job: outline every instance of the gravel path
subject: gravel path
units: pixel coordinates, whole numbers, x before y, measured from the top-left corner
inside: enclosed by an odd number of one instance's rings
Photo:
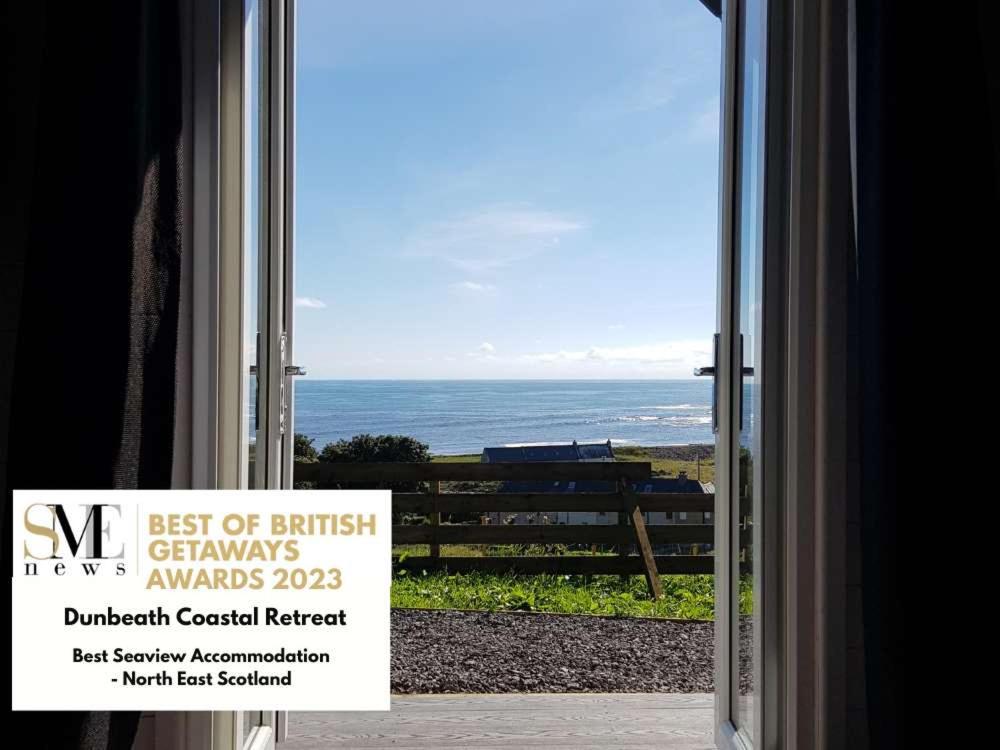
[[[713,625],[709,622],[682,622],[634,618],[610,618],[566,615],[406,610],[392,610],[392,693],[626,692],[708,693],[713,691]]]

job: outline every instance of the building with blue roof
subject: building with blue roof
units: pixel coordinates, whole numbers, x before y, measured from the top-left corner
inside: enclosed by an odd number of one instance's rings
[[[539,444],[515,446],[488,447],[484,448],[481,457],[481,463],[564,462],[613,462],[615,458],[610,439],[605,443],[580,444],[575,441],[568,444]]]

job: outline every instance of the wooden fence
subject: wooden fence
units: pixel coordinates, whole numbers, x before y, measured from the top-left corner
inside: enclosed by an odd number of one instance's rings
[[[394,516],[427,515],[429,524],[395,524],[392,528],[392,544],[430,544],[429,556],[408,556],[395,562],[399,566],[415,570],[443,568],[457,572],[480,571],[565,574],[645,574],[651,595],[660,596],[659,574],[713,573],[712,555],[654,555],[654,544],[705,544],[714,541],[713,526],[700,524],[646,525],[644,512],[713,512],[714,494],[636,493],[631,487],[651,477],[650,462],[431,463],[296,463],[295,481],[319,482],[324,486],[356,485],[390,486],[402,483],[427,483],[430,492],[393,492],[392,505]],[[442,524],[442,514],[472,514],[520,512],[550,513],[567,511],[616,513],[619,525],[544,524]],[[440,556],[440,545],[560,544],[610,545],[619,550],[617,555],[568,555],[521,557],[500,556],[466,557]],[[615,490],[601,493],[574,493],[442,492],[441,482],[554,481],[596,481],[607,482]],[[628,554],[634,544],[639,555]]]

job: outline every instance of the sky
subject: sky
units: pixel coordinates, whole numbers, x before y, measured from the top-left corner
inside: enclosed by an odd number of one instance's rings
[[[433,0],[420,2],[298,0],[296,108],[295,356],[313,378],[690,378],[694,367],[709,364],[716,314],[720,23],[697,1],[509,0],[505,3]]]

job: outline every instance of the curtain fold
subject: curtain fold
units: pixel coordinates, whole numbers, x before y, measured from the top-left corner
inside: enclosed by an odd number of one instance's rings
[[[898,107],[888,106],[886,94],[903,72],[894,58],[895,32],[887,25],[882,3],[857,0],[855,12],[855,58],[853,129],[856,148],[853,163],[856,213],[855,228],[858,251],[859,326],[858,335],[861,361],[866,365],[859,392],[860,434],[860,527],[862,562],[862,620],[868,731],[871,748],[896,747],[899,710],[894,684],[899,676],[890,673],[890,650],[894,641],[902,642],[901,621],[891,622],[897,596],[892,586],[895,551],[895,471],[898,466],[886,396],[892,393],[899,372],[893,372],[893,336],[888,327],[894,286],[892,267],[899,268],[900,252],[909,249],[913,234],[908,222],[902,222],[910,192],[905,185],[915,177],[890,133],[905,124],[906,117]]]
[[[35,3],[20,10],[36,22],[18,27],[33,36],[19,43],[38,49],[39,66],[22,109],[12,108],[19,123],[31,123],[34,149],[19,172],[17,189],[27,193],[12,221],[22,241],[21,292],[10,388],[8,435],[4,555],[11,562],[11,489],[166,489],[171,479],[184,194],[182,171],[183,62],[180,1],[135,0],[107,3]],[[34,748],[124,749],[132,746],[139,718],[137,713],[55,713],[13,715],[17,732]]]
[[[963,440],[989,424],[983,406],[990,393],[979,379],[983,350],[993,339],[982,331],[983,322],[994,316],[992,275],[978,271],[998,246],[996,218],[1000,207],[1000,64],[995,37],[1000,20],[997,3],[979,2],[950,5],[935,12],[914,5],[877,0],[854,0],[854,111],[859,360],[864,364],[860,388],[860,476],[864,663],[871,748],[902,747],[904,618],[901,570],[911,560],[898,544],[904,518],[920,518],[920,500],[927,500],[930,514],[938,511],[943,500],[927,492],[927,473],[919,462],[939,458],[936,430],[918,404],[950,378],[970,388],[963,398],[977,431],[966,431],[960,415],[947,427]],[[960,471],[948,470],[948,477],[965,478]]]

